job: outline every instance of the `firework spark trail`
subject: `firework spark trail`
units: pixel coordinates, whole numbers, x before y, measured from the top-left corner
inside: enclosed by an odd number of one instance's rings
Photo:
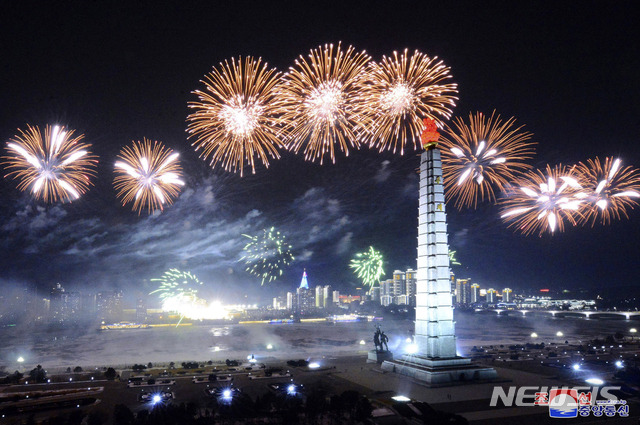
[[[407,49],[401,54],[394,52],[392,57],[384,57],[380,63],[371,62],[363,81],[365,95],[367,99],[368,113],[374,123],[369,132],[364,132],[360,135],[372,146],[377,148],[381,151],[386,150],[399,151],[402,155],[407,144],[412,143],[415,149],[420,142],[420,136],[424,128],[422,119],[431,118],[442,127],[443,119],[449,119],[457,97],[457,84],[445,82],[451,77],[449,68],[435,58],[430,58],[417,50],[410,56]]]
[[[196,139],[192,144],[204,160],[210,158],[211,167],[220,162],[224,170],[243,173],[246,160],[254,174],[256,157],[268,168],[270,158],[276,159],[281,158],[277,150],[285,147],[282,139],[287,135],[282,125],[283,103],[282,99],[276,95],[281,84],[280,73],[273,69],[268,69],[267,64],[247,56],[244,60],[240,57],[237,61],[233,58],[211,71],[202,82],[205,86],[205,91],[197,90],[193,92],[199,97],[199,102],[189,102],[189,107],[195,111],[186,118],[189,122],[187,130]]]
[[[370,246],[368,250],[361,253],[357,253],[350,263],[350,268],[354,269],[354,272],[358,278],[362,280],[363,284],[368,286],[372,286],[379,281],[380,277],[384,274],[383,266],[384,262],[382,254],[371,246]]]
[[[179,187],[185,185],[181,178],[181,168],[178,159],[179,154],[165,147],[159,141],[152,142],[145,138],[143,142],[134,141],[132,145],[123,148],[118,156],[120,160],[115,163],[115,171],[114,186],[123,205],[133,201],[133,210],[137,210],[139,214],[146,208],[149,213],[158,209],[162,210],[165,203],[171,204],[180,191]]]
[[[496,200],[495,190],[503,191],[506,186],[531,167],[524,162],[533,157],[535,143],[529,141],[532,134],[521,130],[523,126],[516,127],[514,117],[503,122],[494,111],[488,119],[483,113],[470,114],[468,125],[462,118],[456,118],[453,123],[453,127],[446,125],[440,141],[443,173],[447,200],[452,200],[458,209],[465,207],[476,207],[478,202],[488,198],[490,202]]]
[[[546,166],[546,174],[540,170],[530,171],[514,182],[511,192],[502,202],[504,206],[501,217],[506,221],[510,221],[509,227],[515,227],[525,235],[537,232],[541,235],[547,230],[553,234],[556,229],[563,232],[565,220],[574,225],[582,218],[581,207],[583,203],[580,195],[582,188],[578,180],[578,176],[574,169],[559,165],[553,168]]]
[[[261,278],[261,284],[275,280],[282,275],[284,266],[287,266],[295,259],[291,252],[291,246],[285,241],[286,237],[273,227],[263,230],[262,235],[253,236],[242,234],[250,240],[244,247],[245,255],[239,260],[245,262],[247,272]]]
[[[457,251],[449,249],[448,251],[449,261],[449,262],[451,266],[456,265],[461,265],[461,263],[459,263],[456,257],[456,253]]]
[[[585,190],[579,195],[584,201],[584,215],[580,223],[591,222],[592,227],[597,220],[606,225],[613,219],[628,218],[626,210],[639,204],[640,198],[640,171],[630,166],[622,167],[622,160],[609,157],[602,162],[597,156],[594,161],[590,159],[585,163],[580,162],[576,168],[581,183]]]
[[[335,164],[336,144],[347,157],[351,148],[358,148],[360,144],[359,134],[372,125],[367,98],[364,94],[362,84],[367,64],[371,58],[363,51],[358,53],[351,45],[344,51],[340,45],[327,44],[311,51],[307,58],[300,56],[283,78],[284,83],[279,93],[285,104],[285,111],[281,119],[287,124],[288,134],[288,148],[296,153],[304,146],[305,160],[322,162],[327,154]]]
[[[65,127],[47,125],[43,136],[39,128],[28,124],[26,132],[18,128],[20,134],[15,136],[6,144],[7,156],[3,157],[5,167],[9,172],[5,177],[11,177],[19,180],[18,189],[24,191],[29,189],[35,199],[42,199],[46,202],[54,202],[58,200],[69,201],[77,199],[86,192],[91,184],[90,177],[95,176],[95,169],[97,162],[97,157],[88,151],[91,145],[81,142],[84,136],[73,137],[74,130],[66,130]]]

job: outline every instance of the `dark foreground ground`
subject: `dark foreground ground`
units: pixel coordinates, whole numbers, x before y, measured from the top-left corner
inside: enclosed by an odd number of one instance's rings
[[[47,424],[102,424],[203,423],[371,423],[385,424],[416,423],[529,424],[558,423],[557,419],[549,418],[549,408],[541,406],[511,407],[489,405],[494,387],[525,386],[554,387],[583,385],[576,376],[552,370],[545,374],[512,364],[496,366],[500,379],[495,383],[475,383],[439,388],[429,388],[406,377],[382,372],[377,364],[367,364],[364,356],[323,357],[317,370],[289,365],[280,359],[265,363],[265,368],[287,376],[264,377],[264,369],[256,367],[250,372],[241,367],[228,368],[224,365],[213,365],[187,371],[180,368],[166,371],[166,377],[158,377],[165,369],[150,369],[147,378],[175,380],[173,385],[157,385],[129,388],[125,378],[130,372],[120,370],[122,381],[96,379],[92,381],[17,385],[0,387],[0,394],[6,400],[11,393],[24,399],[30,392],[32,400],[41,391],[78,389],[84,392],[76,396],[63,395],[61,404],[54,408],[39,410],[38,402],[32,403],[23,413],[5,409],[0,424],[40,423]],[[630,417],[580,417],[567,420],[572,423],[594,423],[621,424],[638,423],[640,412],[639,400],[631,398],[628,402]],[[171,420],[159,414],[172,408],[140,399],[142,393],[156,393],[164,389],[174,397],[165,403],[174,406]],[[207,389],[239,388],[230,401],[209,394]],[[399,405],[391,399],[401,394],[417,402],[414,406]],[[225,379],[229,376],[234,380],[209,382],[211,371]],[[286,386],[295,384],[295,393],[287,394]],[[194,383],[194,377],[200,377],[202,382]],[[184,419],[174,419],[182,414]]]

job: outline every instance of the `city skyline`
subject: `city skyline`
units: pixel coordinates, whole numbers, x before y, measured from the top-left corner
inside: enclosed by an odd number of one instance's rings
[[[449,67],[460,92],[455,117],[478,111],[514,116],[537,141],[537,154],[531,165],[576,163],[597,156],[621,156],[624,164],[639,167],[637,101],[633,95],[638,56],[624,41],[638,31],[622,3],[606,10],[558,8],[548,15],[537,9],[497,10],[434,7],[429,29],[402,4],[403,20],[347,9],[341,19],[327,20],[325,29],[300,28],[292,23],[309,18],[312,10],[264,11],[277,21],[239,26],[238,10],[228,5],[216,10],[216,25],[205,25],[192,10],[176,7],[170,19],[159,11],[132,6],[106,11],[99,6],[79,6],[73,11],[85,16],[66,32],[57,29],[48,16],[64,16],[65,10],[12,5],[2,15],[17,17],[2,26],[2,39],[11,42],[5,57],[12,66],[3,70],[0,128],[3,145],[28,123],[36,125],[58,124],[77,129],[100,157],[95,187],[74,203],[45,205],[16,190],[12,180],[1,179],[3,256],[0,265],[1,286],[28,284],[43,289],[57,281],[69,288],[124,289],[145,294],[155,289],[151,281],[173,267],[193,271],[212,291],[229,298],[294,288],[306,267],[315,283],[346,291],[360,284],[348,265],[354,254],[373,246],[385,255],[385,270],[416,268],[417,184],[417,152],[410,150],[402,156],[362,149],[323,166],[304,162],[302,157],[284,153],[283,158],[242,177],[210,167],[193,152],[185,133],[188,102],[211,66],[237,55],[259,55],[283,72],[300,55],[321,44],[340,41],[368,51],[375,59],[408,48],[439,56]],[[499,220],[499,209],[484,202],[477,210],[458,211],[448,205],[450,247],[458,252],[460,274],[492,287],[571,288],[631,284],[637,272],[631,260],[640,254],[636,241],[639,230],[637,209],[629,211],[630,218],[604,226],[569,228],[555,235],[521,237]],[[160,214],[139,215],[120,205],[111,186],[115,157],[120,148],[144,137],[161,142],[179,152],[187,184],[178,198]],[[246,272],[242,260],[245,234],[255,235],[272,226],[286,236],[295,258],[279,278],[260,289],[260,279]],[[461,29],[481,20],[481,37],[474,40]],[[289,26],[294,25],[300,36],[291,41]],[[234,16],[236,21],[225,24],[223,16]],[[93,47],[104,40],[107,49]]]

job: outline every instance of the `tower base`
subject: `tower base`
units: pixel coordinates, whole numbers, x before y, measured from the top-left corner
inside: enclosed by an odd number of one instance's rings
[[[392,352],[388,351],[369,350],[368,354],[367,363],[376,363],[380,364],[386,361],[393,361],[393,356]]]
[[[461,357],[457,357],[445,359],[437,358],[429,358],[418,355],[408,355],[404,354],[399,360],[388,360],[383,362],[381,366],[382,370],[408,376],[414,379],[422,382],[429,386],[444,386],[467,382],[490,381],[497,378],[497,373],[494,368],[481,366],[471,363],[471,359]]]

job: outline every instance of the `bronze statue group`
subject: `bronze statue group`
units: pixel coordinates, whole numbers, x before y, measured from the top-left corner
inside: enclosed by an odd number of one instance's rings
[[[374,339],[373,339],[376,351],[388,351],[388,338],[385,334],[383,330],[382,332],[379,326],[377,328],[376,326],[376,331],[374,334]]]

